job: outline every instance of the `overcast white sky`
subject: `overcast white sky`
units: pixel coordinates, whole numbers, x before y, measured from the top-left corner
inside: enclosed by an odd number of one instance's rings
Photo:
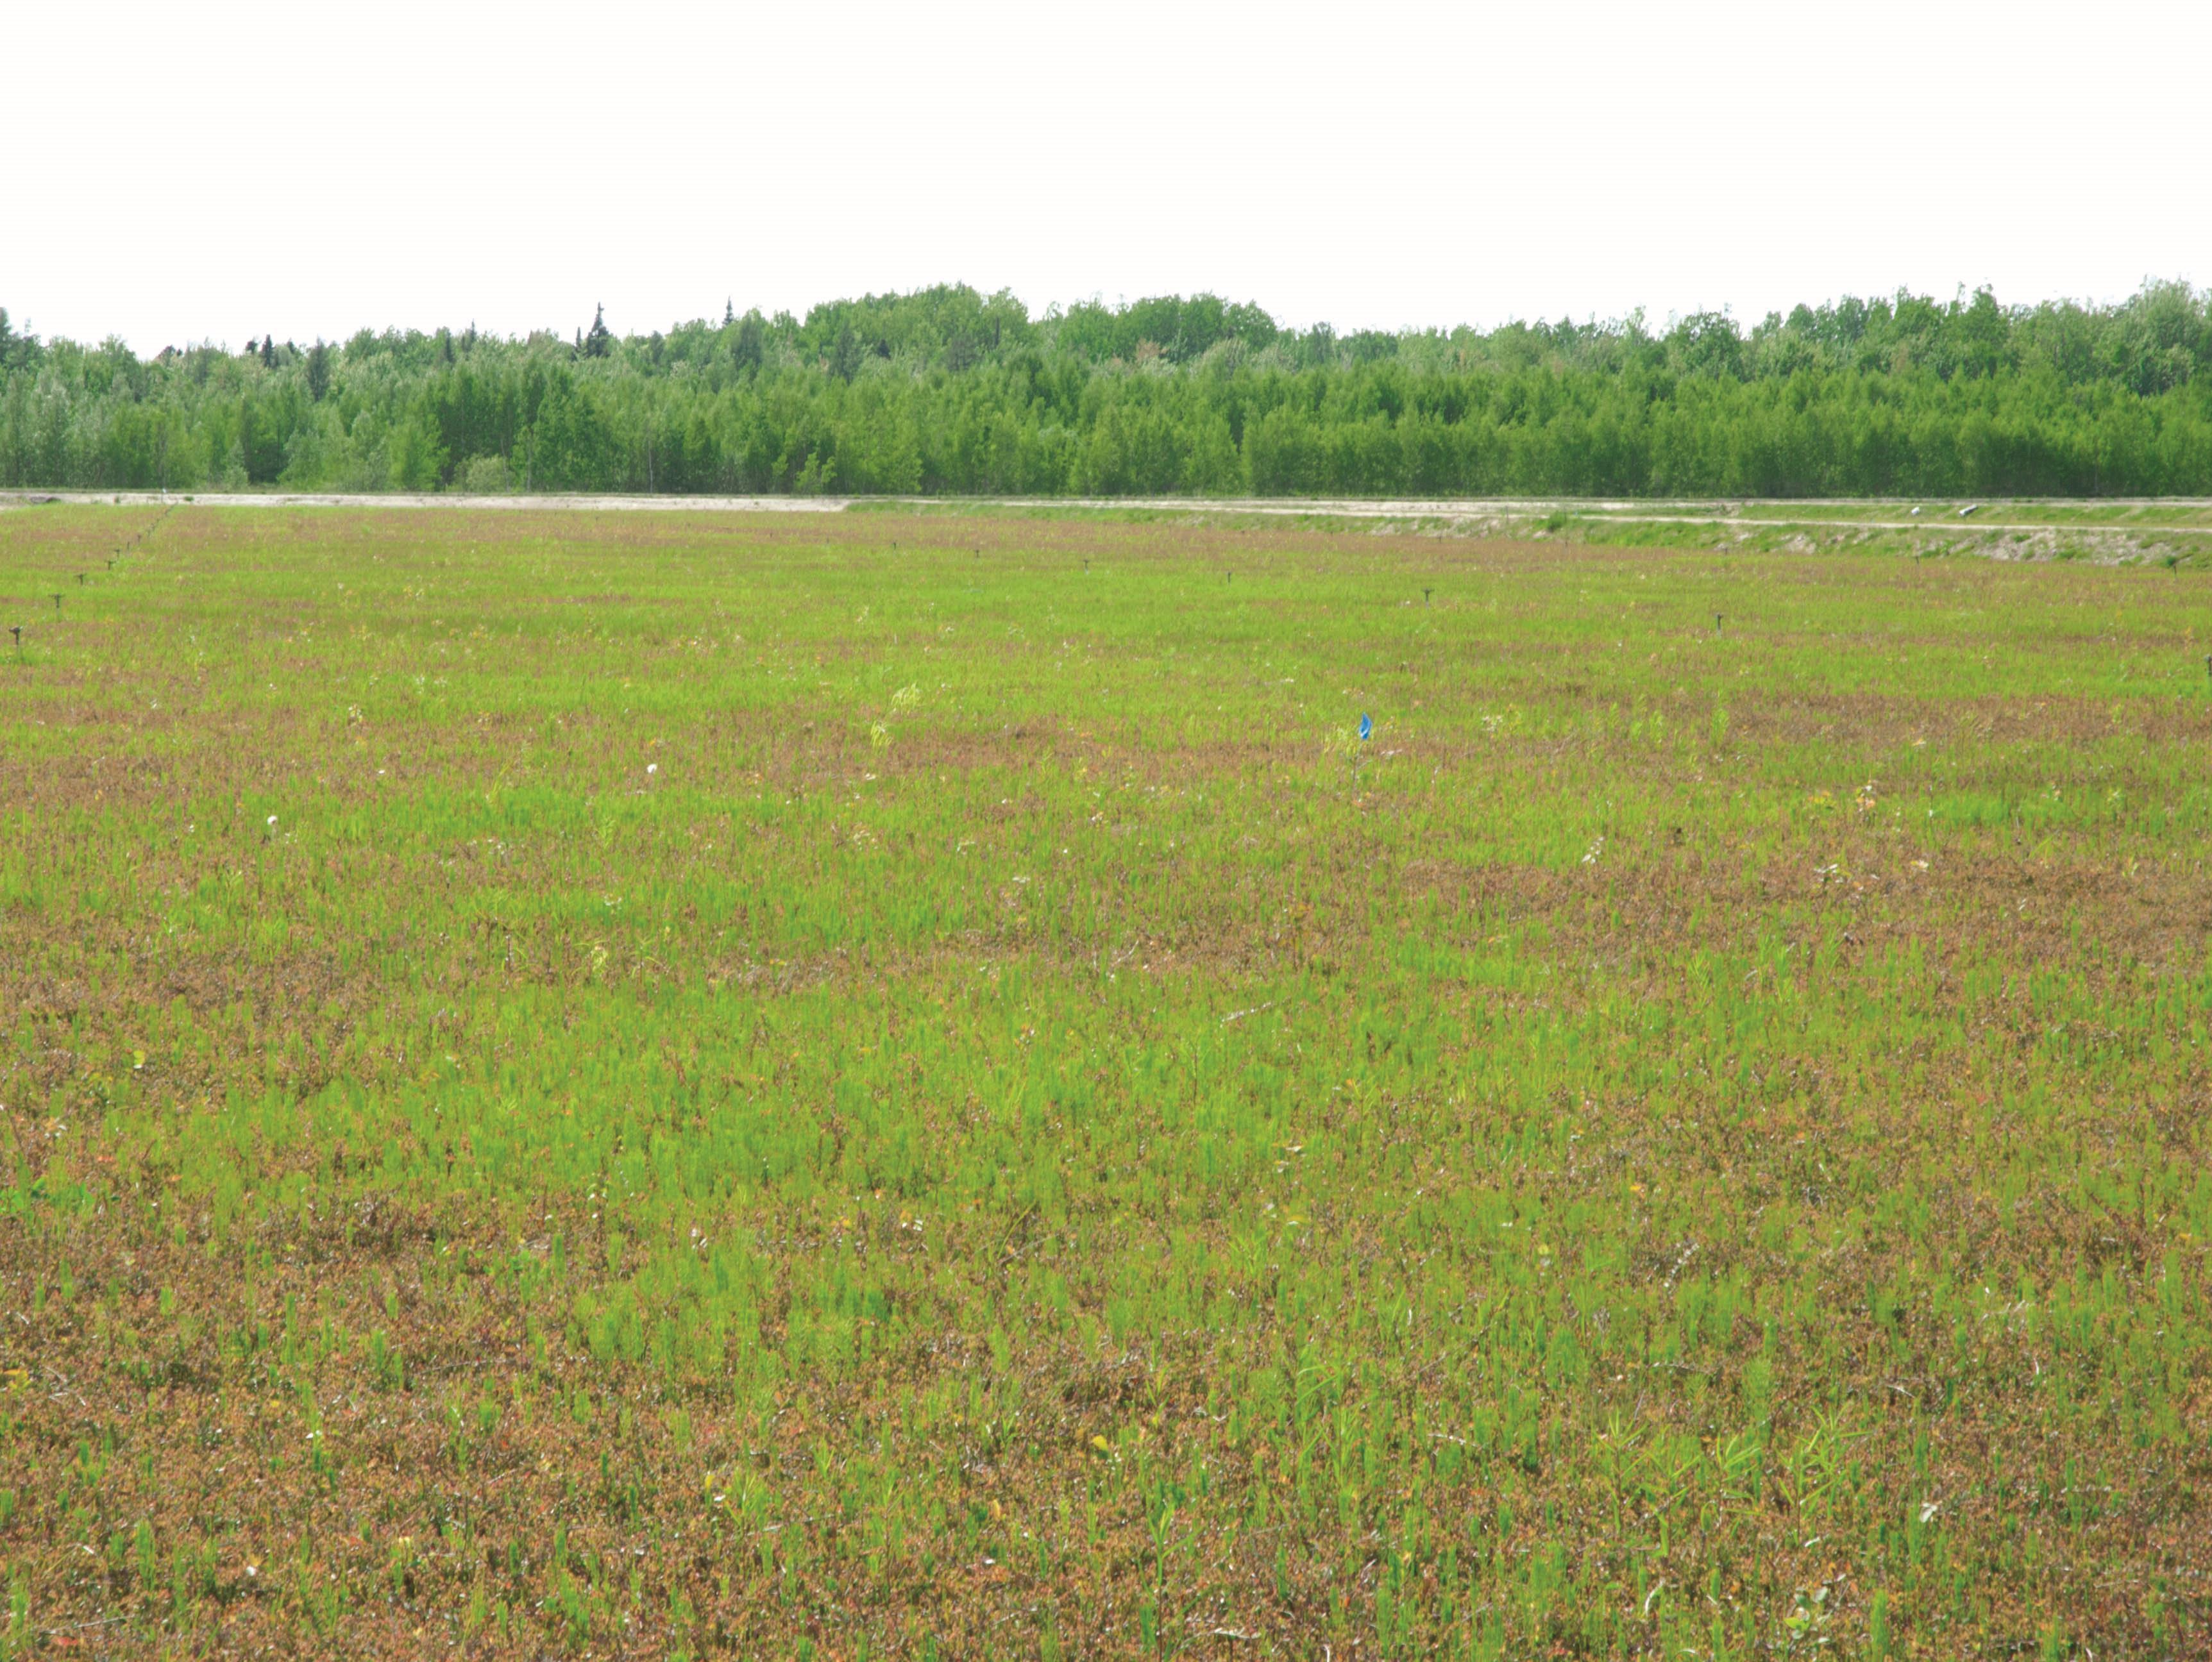
[[[354,7],[126,2],[16,7],[4,21],[6,201],[0,208],[0,306],[43,334],[121,335],[143,351],[202,338],[342,337],[363,325],[576,328],[601,300],[620,331],[755,305],[769,310],[946,280],[1012,289],[1030,304],[1207,289],[1343,329],[1731,307],[1747,321],[1801,299],[1993,284],[2001,300],[2123,297],[2148,274],[2212,283],[2203,81],[2212,5],[2147,0],[2051,7],[1936,0],[1850,6],[1672,0],[1304,7],[1147,0],[1066,8],[997,4],[714,5],[656,0],[586,8],[399,0]]]

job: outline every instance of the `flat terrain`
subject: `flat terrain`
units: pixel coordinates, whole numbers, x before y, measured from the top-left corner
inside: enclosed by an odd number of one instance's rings
[[[1918,558],[1977,555],[2015,561],[2149,563],[2176,568],[2212,567],[2212,499],[1821,500],[1784,499],[1467,499],[1136,497],[1048,499],[810,495],[473,495],[443,493],[355,494],[269,491],[238,494],[0,490],[0,512],[60,504],[161,509],[175,505],[289,512],[303,508],[430,509],[442,513],[939,513],[1171,523],[1206,529],[1374,530],[1430,537],[1541,538],[1735,551],[1850,550]]]
[[[1244,523],[887,510],[823,516],[53,505],[1,518],[0,722],[0,1654],[1036,1656],[2197,1657],[2212,1642],[2212,1174],[2207,1174],[2212,579],[2190,566],[2002,563],[1814,546],[1692,549]]]

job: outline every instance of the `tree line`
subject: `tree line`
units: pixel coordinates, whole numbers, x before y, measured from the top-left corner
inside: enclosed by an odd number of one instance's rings
[[[342,343],[252,340],[242,351],[203,343],[141,358],[115,338],[94,346],[19,332],[0,309],[0,485],[46,488],[1040,494],[1806,495],[2212,494],[2212,292],[2154,282],[2118,305],[2002,306],[1987,289],[1946,301],[1911,294],[1801,306],[1746,329],[1727,313],[1702,313],[1650,328],[1644,318],[1393,332],[1284,328],[1261,307],[1203,294],[1029,312],[1016,298],[959,286],[823,303],[803,317],[747,311],[641,334],[617,334],[599,314],[568,336],[363,331]]]

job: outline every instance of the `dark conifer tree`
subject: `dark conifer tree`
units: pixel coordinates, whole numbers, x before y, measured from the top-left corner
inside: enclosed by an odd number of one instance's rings
[[[765,332],[763,323],[757,312],[750,312],[740,323],[731,349],[734,366],[741,373],[757,372],[763,362]]]
[[[596,358],[608,356],[613,338],[604,320],[604,305],[595,308],[594,322],[588,332],[582,337],[580,349],[584,356]]]

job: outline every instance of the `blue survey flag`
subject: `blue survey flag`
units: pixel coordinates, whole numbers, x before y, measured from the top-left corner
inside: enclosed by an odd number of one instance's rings
[[[1373,726],[1370,716],[1364,712],[1360,718],[1358,726],[1358,737],[1363,742],[1370,738]]]

